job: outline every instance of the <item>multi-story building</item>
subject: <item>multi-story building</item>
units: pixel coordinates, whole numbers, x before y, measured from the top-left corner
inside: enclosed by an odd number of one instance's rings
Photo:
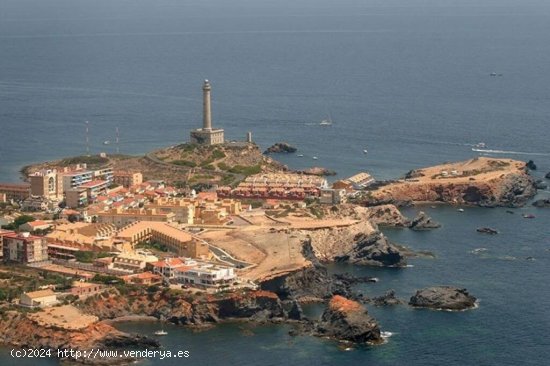
[[[158,212],[156,209],[125,209],[122,207],[118,207],[105,212],[101,212],[97,213],[97,219],[99,223],[112,223],[119,227],[122,227],[137,221],[175,222],[175,214],[171,212],[167,213]]]
[[[169,213],[171,212],[175,214],[174,219],[179,223],[190,224],[194,224],[195,212],[195,203],[191,199],[187,198],[169,198],[163,197],[154,199],[153,203],[144,205],[146,209],[154,209],[158,212],[165,213]]]
[[[141,172],[116,171],[113,175],[113,182],[116,184],[121,185],[127,188],[138,185],[143,183],[143,176]]]
[[[110,185],[109,181],[103,180],[95,180],[88,182],[81,185],[77,188],[83,189],[82,188],[86,189],[87,198],[88,202],[92,202],[100,195],[106,192],[109,185]]]
[[[26,183],[0,183],[0,195],[4,196],[5,195],[4,199],[7,200],[23,201],[31,196],[31,188],[30,184]]]
[[[93,171],[93,179],[96,180],[102,180],[108,182],[108,185],[112,184],[114,180],[114,176],[113,169],[110,167],[105,167]]]
[[[85,206],[88,204],[88,199],[87,188],[77,187],[76,188],[72,188],[65,191],[66,206],[70,208],[77,208]]]
[[[62,179],[63,183],[63,189],[65,192],[72,189],[77,188],[84,184],[92,181],[94,177],[94,173],[89,170],[76,170],[72,171],[68,171],[61,174]]]
[[[181,256],[193,258],[210,258],[211,254],[207,243],[195,239],[188,233],[163,222],[142,221],[140,222],[135,222],[125,227],[118,233],[116,237],[121,240],[129,243],[134,246],[141,242],[155,242],[166,246],[169,250]]]
[[[176,269],[190,269],[191,267],[185,263],[185,261],[179,258],[164,258],[166,259],[156,262],[151,263],[147,265],[152,269],[152,272],[160,275],[164,278],[169,280],[174,278]]]
[[[4,257],[3,256],[3,236],[9,234],[14,234],[14,232],[13,231],[0,229],[0,258]]]
[[[348,178],[334,182],[331,188],[338,189],[345,189],[346,191],[361,190],[366,188],[375,181],[373,177],[368,173],[362,172]]]
[[[3,235],[3,260],[6,262],[31,263],[45,261],[48,259],[47,248],[47,244],[45,238],[30,235],[27,231],[22,233],[15,233]]]
[[[333,189],[327,188],[321,190],[320,201],[320,203],[325,204],[340,204],[345,202],[346,198],[346,190],[344,189]]]
[[[319,197],[321,189],[328,188],[328,184],[325,178],[321,177],[298,174],[280,173],[269,173],[265,174],[259,174],[248,177],[234,189],[230,187],[219,187],[217,192],[220,197],[230,197],[245,198],[268,199],[295,200],[302,200],[308,197]]]
[[[235,282],[237,278],[233,267],[223,266],[217,264],[201,262],[197,262],[193,263],[189,262],[186,267],[176,268],[174,271],[174,278],[176,282],[192,286],[207,287],[218,287],[226,285],[228,286]]]
[[[57,179],[59,178],[58,173],[56,169],[43,169],[32,174],[28,176],[31,188],[31,195],[43,197],[47,199],[56,200],[62,199],[63,195],[63,183],[62,179]]]
[[[138,252],[123,253],[113,258],[112,264],[110,265],[110,269],[112,269],[129,273],[135,273],[143,271],[148,263],[158,262],[158,258],[150,253],[145,251],[136,251]]]

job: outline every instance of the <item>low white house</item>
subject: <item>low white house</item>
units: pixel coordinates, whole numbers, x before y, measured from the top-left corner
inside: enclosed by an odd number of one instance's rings
[[[208,263],[197,263],[197,265],[190,268],[182,268],[174,270],[174,277],[176,281],[183,284],[196,285],[204,287],[218,287],[222,285],[231,285],[237,278],[233,267],[224,266]]]
[[[50,289],[41,290],[32,292],[28,292],[21,294],[19,304],[26,307],[46,307],[56,305],[58,302],[56,294]]]

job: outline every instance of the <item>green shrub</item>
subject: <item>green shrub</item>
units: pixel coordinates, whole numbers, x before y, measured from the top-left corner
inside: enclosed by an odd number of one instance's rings
[[[220,159],[226,157],[226,154],[224,152],[217,149],[212,152],[212,158],[217,159],[215,160]]]

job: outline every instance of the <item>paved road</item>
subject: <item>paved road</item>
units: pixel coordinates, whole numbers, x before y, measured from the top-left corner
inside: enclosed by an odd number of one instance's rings
[[[200,240],[209,245],[209,248],[212,252],[220,261],[225,262],[229,264],[238,268],[240,267],[244,268],[250,266],[251,266],[251,264],[247,262],[241,261],[234,258],[228,253],[222,249],[211,244],[201,239]]]

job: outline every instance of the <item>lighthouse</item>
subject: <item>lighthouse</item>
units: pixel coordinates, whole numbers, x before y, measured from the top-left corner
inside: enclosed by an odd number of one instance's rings
[[[191,143],[194,143],[204,145],[212,145],[224,143],[224,129],[214,129],[212,126],[211,99],[211,91],[212,89],[209,80],[205,80],[202,87],[203,93],[203,124],[202,128],[191,131],[190,137]]]

